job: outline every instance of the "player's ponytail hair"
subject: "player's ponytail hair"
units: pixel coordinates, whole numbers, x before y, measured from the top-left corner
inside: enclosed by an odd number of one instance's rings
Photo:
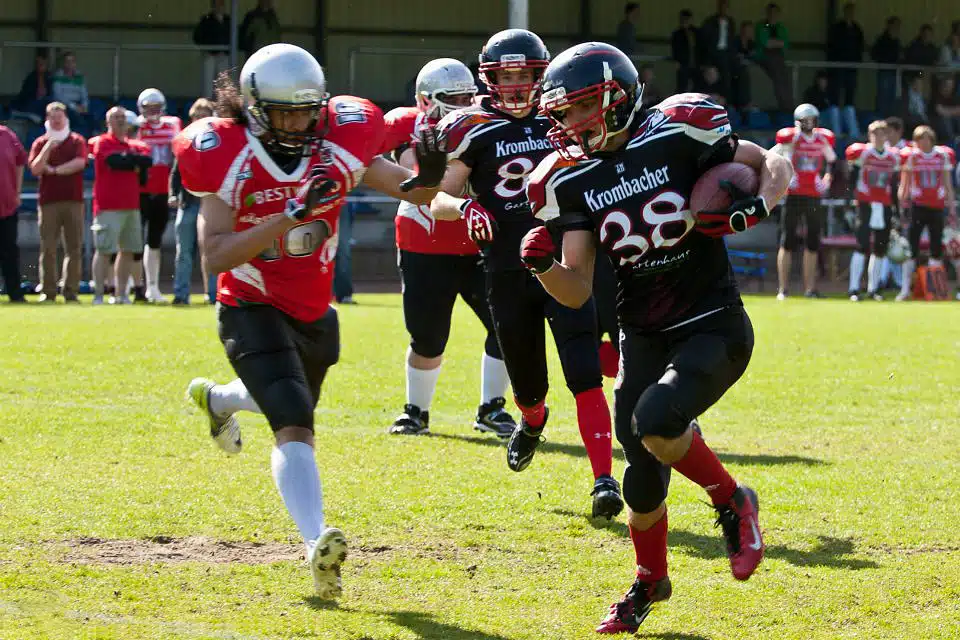
[[[216,116],[230,119],[237,123],[244,126],[248,124],[248,118],[242,97],[238,87],[231,77],[229,71],[223,71],[217,77],[214,83],[216,100],[215,105]]]

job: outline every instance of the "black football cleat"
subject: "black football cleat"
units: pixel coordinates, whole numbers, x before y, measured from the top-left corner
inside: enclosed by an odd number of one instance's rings
[[[622,601],[612,604],[609,613],[596,629],[596,633],[605,634],[635,633],[650,612],[653,603],[668,600],[672,594],[672,588],[670,578],[666,577],[653,583],[641,581],[638,577]]]
[[[403,411],[395,420],[389,431],[390,434],[399,435],[425,435],[429,434],[429,411],[423,411],[415,405],[409,404],[405,404]]]
[[[523,418],[512,434],[507,445],[507,460],[509,468],[516,472],[523,471],[531,462],[538,447],[543,440],[542,435],[543,428],[546,424],[549,416],[549,407],[544,407],[544,424],[536,428],[530,427]]]
[[[617,516],[623,510],[624,504],[621,494],[621,489],[619,483],[612,477],[608,475],[602,475],[596,479],[591,495],[593,496],[592,511],[592,518],[602,517],[611,520]]]
[[[492,433],[503,439],[510,438],[517,426],[515,420],[505,409],[506,400],[502,397],[492,398],[488,403],[482,404],[478,407],[477,416],[473,427],[478,431]]]

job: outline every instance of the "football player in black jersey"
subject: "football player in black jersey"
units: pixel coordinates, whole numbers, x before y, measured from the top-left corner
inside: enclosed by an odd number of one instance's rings
[[[579,428],[594,474],[592,515],[613,518],[624,508],[619,485],[611,475],[612,443],[610,410],[603,392],[598,350],[596,310],[591,299],[575,310],[557,303],[524,267],[518,251],[524,234],[536,225],[524,192],[527,176],[552,149],[546,135],[550,125],[549,118],[536,114],[541,79],[550,57],[540,37],[524,29],[510,29],[491,36],[480,54],[480,76],[490,92],[476,106],[449,114],[439,123],[440,137],[445,139],[449,165],[440,192],[430,207],[436,219],[466,218],[469,235],[481,247],[487,278],[487,291],[496,333],[522,419],[507,444],[507,462],[512,471],[523,471],[534,457],[549,413],[544,403],[548,388],[544,327],[544,317],[548,321],[556,343],[568,389],[575,395]]]
[[[553,297],[566,306],[576,309],[590,299],[597,245],[613,260],[618,280],[618,313],[621,329],[621,369],[615,389],[615,429],[628,461],[622,485],[637,562],[636,581],[622,601],[613,605],[597,631],[603,633],[635,632],[654,602],[669,598],[672,591],[666,564],[666,490],[671,467],[704,488],[711,498],[725,538],[733,577],[746,581],[762,560],[764,547],[757,516],[758,502],[755,491],[737,483],[689,423],[713,404],[743,375],[753,349],[753,333],[728,262],[723,236],[751,227],[767,216],[767,204],[779,201],[793,173],[788,162],[732,135],[725,109],[701,94],[678,94],[647,110],[641,108],[642,87],[633,63],[614,46],[588,42],[565,51],[550,64],[544,76],[541,110],[555,123],[548,136],[558,150],[539,165],[528,181],[528,198],[535,215],[549,225],[528,231],[521,248],[522,259]],[[725,211],[691,213],[688,201],[695,182],[708,168],[731,161],[746,163],[760,171],[759,196],[748,195],[729,183],[721,185],[733,194],[733,204]],[[558,263],[549,226],[562,232],[562,259]]]

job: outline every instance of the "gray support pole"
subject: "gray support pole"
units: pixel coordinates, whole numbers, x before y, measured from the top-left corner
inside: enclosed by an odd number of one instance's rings
[[[508,0],[508,28],[528,29],[529,19],[529,9],[528,0]]]
[[[239,41],[239,35],[238,31],[241,18],[239,14],[239,0],[232,0],[231,5],[231,30],[230,39],[229,62],[231,70],[231,74],[238,74],[237,68],[239,61],[238,49]]]

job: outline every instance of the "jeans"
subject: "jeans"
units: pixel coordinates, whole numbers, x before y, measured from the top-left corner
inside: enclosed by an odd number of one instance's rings
[[[351,246],[354,212],[353,205],[349,202],[342,210],[339,218],[337,255],[335,260],[333,289],[335,298],[340,301],[353,295],[353,289],[351,263]]]
[[[178,208],[175,224],[176,246],[175,272],[174,279],[174,295],[176,299],[188,300],[190,295],[194,256],[197,249],[197,222],[199,210],[199,201],[189,205]]]
[[[896,72],[891,70],[882,70],[877,72],[876,83],[877,87],[876,108],[879,117],[884,118],[893,114],[896,106]]]

